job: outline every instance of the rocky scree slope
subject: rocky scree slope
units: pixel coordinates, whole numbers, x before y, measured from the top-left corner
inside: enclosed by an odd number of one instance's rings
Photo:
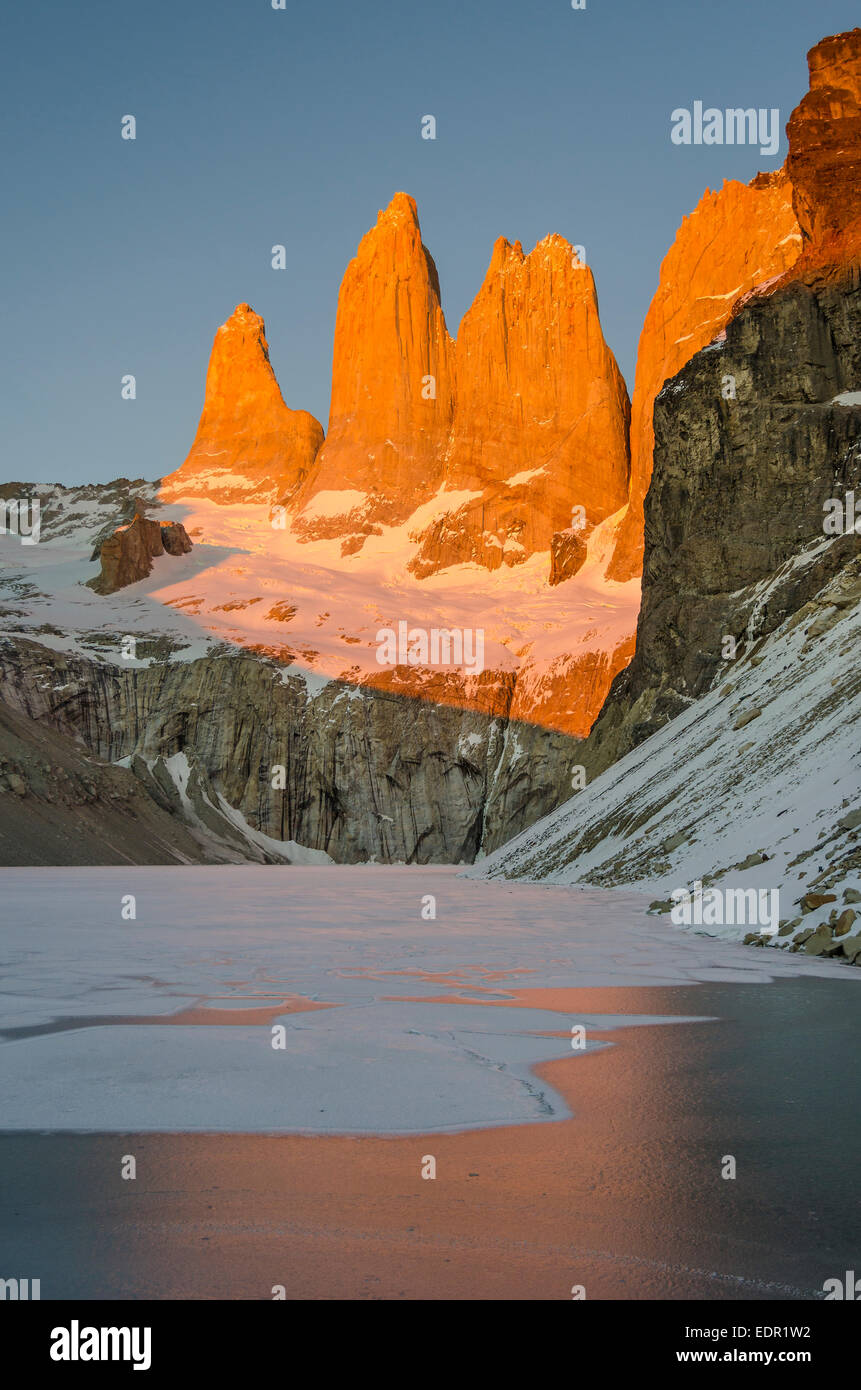
[[[173,864],[221,862],[220,858],[172,816],[171,809],[152,797],[132,771],[105,763],[86,752],[78,742],[16,712],[0,700],[0,865]]]

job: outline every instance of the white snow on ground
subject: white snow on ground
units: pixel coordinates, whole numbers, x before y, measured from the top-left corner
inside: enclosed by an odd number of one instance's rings
[[[304,520],[345,516],[352,512],[360,510],[368,501],[368,494],[357,490],[345,489],[341,490],[324,490],[316,494],[303,509],[302,516]]]
[[[543,675],[558,668],[559,659],[613,651],[635,631],[640,592],[638,580],[619,585],[603,577],[622,512],[608,519],[589,536],[587,561],[576,576],[551,589],[549,552],[532,555],[525,563],[491,570],[465,563],[419,581],[406,567],[417,552],[416,537],[435,519],[479,494],[442,491],[404,523],[369,537],[357,555],[341,556],[341,539],[304,542],[289,530],[273,526],[268,505],[221,505],[203,498],[148,508],[153,519],[183,521],[195,545],[190,555],[158,557],[149,577],[110,596],[98,596],[84,585],[100,568],[89,556],[105,512],[77,505],[58,536],[50,526],[37,546],[23,546],[16,536],[0,535],[0,633],[30,635],[51,648],[121,664],[121,636],[168,636],[175,643],[174,660],[194,660],[219,643],[266,648],[276,660],[292,661],[291,674],[309,670],[319,682],[339,678],[355,683],[379,676],[377,632],[403,620],[416,627],[483,630],[485,669],[524,672],[537,692]],[[363,494],[336,494],[339,504]]]
[[[848,848],[851,828],[838,823],[861,806],[861,666],[861,605],[820,607],[815,617],[835,622],[822,636],[808,635],[812,615],[792,628],[792,620],[769,637],[751,660],[727,661],[725,677],[703,698],[600,775],[571,800],[467,872],[470,877],[524,878],[554,884],[587,883],[643,887],[660,900],[711,875],[731,888],[780,888],[780,917],[789,920],[799,915],[798,899],[836,851]],[[739,938],[751,929],[747,924],[706,927],[715,934]],[[804,917],[805,928],[828,918],[833,902]],[[841,879],[839,889],[861,889],[858,869]],[[767,861],[741,871],[734,867],[763,850]],[[762,711],[741,729],[733,727],[741,715]],[[763,585],[761,602],[768,600],[768,585]]]
[[[845,392],[833,398],[832,403],[847,406],[856,406],[861,405],[861,391]]]
[[[218,809],[241,833],[260,847],[294,865],[315,866],[329,865],[335,862],[325,851],[302,846],[298,842],[277,840],[250,826],[239,810],[230,806],[222,794],[216,790]]]
[[[215,847],[234,864],[263,859],[254,853],[255,849],[263,850],[278,863],[306,866],[322,866],[335,863],[325,851],[304,846],[293,840],[285,841],[278,840],[251,826],[239,810],[231,806],[218,789],[210,788],[211,796],[200,786],[199,794],[203,802],[214,814],[206,824],[199,816],[189,792],[189,785],[193,772],[186,753],[181,750],[171,756],[145,760],[152,774],[157,763],[161,763],[176,787],[181,803],[185,823],[204,846]],[[131,758],[117,760],[118,765],[130,766]],[[225,823],[219,835],[217,827],[219,815]],[[231,827],[239,833],[239,841],[228,833]]]
[[[861,979],[830,964],[745,948],[684,933],[644,914],[645,898],[633,893],[470,882],[451,869],[227,867],[218,869],[0,869],[3,914],[0,1013],[1,1126],[5,1129],[397,1133],[546,1121],[569,1115],[563,1099],[532,1072],[535,1063],[555,1058],[578,1060],[570,1045],[571,1025],[584,1024],[589,1048],[609,1045],[594,1034],[642,1024],[684,1022],[681,1017],[640,1013],[589,1014],[507,1007],[516,988],[669,985],[701,981],[760,982],[797,973]],[[230,1010],[236,1024],[163,1023],[158,1021],[192,1008]],[[278,1012],[285,1000],[299,996],[336,1006],[313,1012]],[[136,920],[121,919],[121,898],[135,895]],[[435,895],[437,920],[422,920],[422,899]],[[272,1025],[286,1027],[286,1049],[272,1049]],[[243,1021],[242,1009],[272,1008],[266,1020]],[[27,1037],[10,1030],[53,1024],[53,1031]],[[122,1023],[144,1015],[154,1023]]]

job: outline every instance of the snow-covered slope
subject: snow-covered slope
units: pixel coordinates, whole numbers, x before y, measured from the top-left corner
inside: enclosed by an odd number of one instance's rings
[[[99,759],[129,765],[152,795],[157,790],[194,833],[203,819],[212,852],[245,858],[329,856],[341,862],[471,862],[481,844],[489,851],[544,813],[565,794],[579,741],[542,723],[548,712],[586,730],[612,677],[617,642],[622,663],[629,658],[638,585],[603,585],[603,567],[612,542],[613,518],[590,534],[590,551],[577,576],[551,589],[537,557],[499,574],[470,565],[419,581],[406,567],[417,546],[405,524],[369,537],[361,556],[342,556],[337,541],[301,542],[263,504],[217,504],[206,498],[158,504],[153,485],[118,483],[105,489],[40,486],[40,543],[25,545],[16,534],[0,535],[0,693],[15,710],[85,744]],[[147,578],[102,595],[87,586],[99,570],[93,547],[106,528],[127,521],[137,496],[152,519],[186,522],[194,543],[190,553],[156,555]],[[403,623],[412,628],[481,628],[485,638],[481,673],[378,663],[378,630]],[[243,826],[231,825],[229,810],[241,815]],[[16,484],[5,495],[26,495]],[[184,780],[178,754],[188,759]],[[583,681],[568,678],[579,666]]]
[[[798,612],[736,662],[726,661],[726,676],[709,693],[597,777],[567,803],[468,872],[469,876],[647,888],[661,899],[699,882],[732,888],[780,889],[780,919],[801,916],[800,898],[810,891],[834,897],[803,917],[805,930],[844,910],[844,893],[861,890],[861,665],[861,561],[855,560]],[[742,937],[750,926],[721,924],[700,928],[712,934]],[[811,563],[820,558],[827,541],[792,563]],[[775,937],[775,944],[788,947],[792,936]],[[762,585],[763,604],[771,586]]]
[[[152,519],[182,521],[195,545],[190,555],[157,557],[150,576],[111,595],[94,594],[85,584],[99,572],[92,548],[112,517],[118,522],[129,493],[114,485],[106,489],[41,487],[42,527],[39,545],[22,545],[17,535],[0,535],[0,630],[29,635],[56,650],[129,665],[119,643],[124,635],[139,637],[142,662],[166,655],[188,661],[226,645],[258,652],[295,673],[308,672],[315,687],[330,680],[377,686],[448,703],[483,708],[584,737],[614,674],[630,658],[639,602],[639,581],[618,584],[604,578],[621,512],[590,532],[587,559],[575,576],[551,588],[549,552],[536,553],[521,565],[491,571],[477,564],[461,564],[420,580],[407,568],[418,551],[418,536],[452,504],[445,491],[399,526],[380,527],[357,554],[344,556],[340,539],[301,541],[268,506],[189,498],[165,504],[154,501],[155,485],[134,485]],[[483,634],[483,670],[381,664],[378,632],[401,623],[411,630],[456,629]]]

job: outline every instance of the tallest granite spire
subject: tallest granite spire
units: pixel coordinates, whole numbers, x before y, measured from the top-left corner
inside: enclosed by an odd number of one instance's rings
[[[422,241],[415,200],[398,192],[363,239],[343,278],[339,296],[334,345],[329,433],[314,470],[298,499],[306,511],[298,523],[320,533],[341,534],[348,514],[357,529],[405,519],[442,481],[445,448],[453,411],[454,345],[444,322],[437,269]],[[316,494],[344,491],[343,513],[313,503]]]

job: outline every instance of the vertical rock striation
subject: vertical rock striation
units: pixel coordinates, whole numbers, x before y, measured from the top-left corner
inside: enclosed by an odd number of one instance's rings
[[[536,551],[550,551],[553,534],[570,528],[574,506],[582,508],[583,529],[590,529],[625,504],[628,474],[628,400],[626,387],[601,330],[593,276],[564,238],[556,235],[545,238],[526,256],[520,244],[498,239],[483,285],[460,325],[457,341],[455,411],[446,461],[445,488],[456,494],[473,493],[467,503],[456,505],[425,532],[413,568],[421,577],[451,564],[474,561],[490,568],[521,563]]]
[[[329,432],[314,469],[296,498],[295,530],[308,537],[366,535],[381,523],[392,524],[405,520],[418,504],[434,494],[442,480],[445,449],[453,412],[454,345],[445,326],[436,265],[423,243],[414,199],[398,192],[363,239],[340,287],[335,333]]]

